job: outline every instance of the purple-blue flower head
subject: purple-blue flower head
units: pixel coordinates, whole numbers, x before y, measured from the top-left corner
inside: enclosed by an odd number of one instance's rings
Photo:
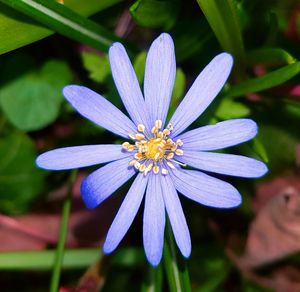
[[[203,171],[226,175],[251,178],[260,177],[268,171],[266,165],[258,160],[238,155],[217,153],[211,151],[233,146],[253,138],[257,133],[257,124],[249,119],[234,119],[184,132],[206,109],[222,88],[230,73],[233,62],[232,57],[226,53],[219,54],[210,62],[198,76],[168,123],[166,121],[176,73],[176,65],[173,41],[169,34],[163,33],[152,43],[147,56],[144,81],[144,94],[142,94],[137,78],[124,47],[119,43],[113,44],[109,51],[109,56],[112,73],[118,91],[130,118],[100,95],[85,87],[76,85],[66,86],[63,91],[64,96],[81,115],[100,126],[126,139],[122,145],[91,145],[62,148],[47,152],[37,157],[37,165],[43,169],[60,170],[78,168],[107,163],[86,177],[81,186],[82,197],[88,208],[95,208],[131,178],[135,177],[108,232],[103,249],[105,253],[111,253],[120,243],[133,221],[143,201],[144,210],[143,217],[143,242],[147,259],[154,267],[161,261],[163,247],[165,224],[167,215],[178,247],[184,257],[189,257],[191,250],[191,241],[188,227],[179,198],[178,193],[203,205],[220,208],[229,208],[237,206],[241,203],[241,197],[238,191],[230,184],[205,173]]]

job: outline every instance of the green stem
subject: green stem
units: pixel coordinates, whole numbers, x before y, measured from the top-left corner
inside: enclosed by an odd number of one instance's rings
[[[190,292],[191,290],[189,275],[186,262],[183,258],[177,258],[176,247],[170,226],[168,221],[166,228],[166,237],[164,248],[163,256],[163,260],[167,276],[169,287],[170,292]]]
[[[64,252],[65,243],[67,235],[68,226],[69,218],[71,207],[71,202],[72,188],[76,175],[77,171],[73,170],[70,175],[68,183],[68,191],[63,204],[62,217],[60,228],[58,245],[57,246],[55,261],[54,263],[52,275],[50,286],[50,292],[57,292],[59,287],[59,283],[62,265],[63,262]]]
[[[142,287],[141,292],[161,292],[162,290],[162,281],[163,277],[162,272],[162,265],[160,264],[159,266],[155,267],[149,266],[149,269],[148,274],[142,285]]]

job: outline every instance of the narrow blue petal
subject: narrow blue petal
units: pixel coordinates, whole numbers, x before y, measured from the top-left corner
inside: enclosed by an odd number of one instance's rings
[[[117,108],[107,100],[100,95],[93,91],[85,87],[76,85],[69,85],[63,88],[63,92],[64,96],[79,113],[86,118],[112,132],[123,137],[128,138],[128,134],[136,132],[136,128],[130,119],[126,116]]]
[[[133,154],[126,152],[128,153],[122,151],[122,145],[111,145],[90,145],[61,148],[49,151],[42,154],[37,157],[36,162],[37,166],[41,168],[52,170],[63,170],[84,167],[116,160],[130,156]]]
[[[146,111],[146,107],[145,102],[135,73],[129,58],[123,45],[119,43],[114,43],[109,50],[109,56],[112,73],[115,83],[121,98],[127,111],[132,119],[136,125],[141,124],[141,123],[147,126],[152,128],[152,125],[148,124],[148,115]]]
[[[133,221],[137,213],[142,201],[145,191],[148,180],[148,176],[144,177],[143,173],[139,173],[137,176],[124,199],[120,208],[108,232],[103,248],[104,253],[108,254],[115,250],[127,232]]]
[[[149,180],[145,200],[145,205],[143,221],[143,240],[145,252],[147,258],[151,265],[156,266],[158,265],[161,259],[162,255],[164,240],[165,218],[165,208],[161,186],[159,176],[149,173]]]
[[[256,136],[257,132],[257,126],[255,122],[249,119],[234,119],[231,120],[220,122],[214,125],[210,125],[201,127],[187,132],[180,135],[174,140],[181,139],[184,143],[181,150],[202,150],[200,151],[209,150],[213,150],[220,149],[236,145],[249,140]]]
[[[176,156],[177,160],[188,165],[202,170],[228,175],[241,177],[254,178],[263,176],[268,170],[265,164],[255,159],[242,156],[238,155],[217,153],[194,151],[186,150],[183,156]]]
[[[153,42],[148,53],[146,62],[144,84],[144,92],[146,104],[151,116],[150,120],[153,126],[155,121],[156,120],[162,120],[163,124],[164,124],[167,114],[170,102],[176,73],[176,64],[173,40],[168,33],[163,33]]]
[[[179,134],[184,130],[193,122],[197,119],[210,104],[222,88],[226,81],[230,73],[233,62],[232,56],[226,53],[223,53],[216,56],[203,70],[199,75],[176,110],[170,121],[174,128],[173,133],[173,138]]]
[[[129,162],[133,157],[129,157],[123,159],[117,160],[106,165],[95,171],[85,178],[81,185],[81,191],[83,199],[85,203],[88,208],[93,208],[97,206],[114,192],[133,176],[136,172],[134,168],[128,166]]]
[[[177,168],[169,172],[176,188],[180,193],[192,200],[204,205],[219,208],[230,208],[238,206],[241,202],[241,197],[238,191],[233,186],[228,183],[218,179],[205,174],[199,171],[189,170],[185,170]]]
[[[177,192],[171,179],[169,175],[165,176],[160,176],[163,196],[167,212],[170,222],[174,236],[176,242],[182,254],[186,258],[190,256],[191,250],[191,242],[189,230],[187,224]]]

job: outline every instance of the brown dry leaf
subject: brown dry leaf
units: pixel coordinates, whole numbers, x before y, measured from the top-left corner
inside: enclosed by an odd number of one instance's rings
[[[298,178],[294,177],[288,178],[278,178],[271,182],[265,183],[259,188],[254,204],[256,210],[258,210],[256,217],[250,227],[244,255],[238,260],[243,267],[254,268],[278,260],[296,252],[300,251],[300,183]]]
[[[0,238],[2,238],[0,245],[0,251],[35,250],[43,249],[50,245],[55,245],[58,238],[61,217],[62,199],[66,192],[66,187],[63,187],[50,196],[50,201],[46,202],[44,206],[40,207],[38,212],[33,212],[25,215],[12,217],[0,214]],[[120,204],[120,196],[114,196],[101,204],[98,208],[92,210],[85,207],[80,197],[79,186],[84,175],[80,175],[78,180],[75,182],[73,190],[73,199],[68,231],[66,247],[99,246],[103,241],[106,233]]]

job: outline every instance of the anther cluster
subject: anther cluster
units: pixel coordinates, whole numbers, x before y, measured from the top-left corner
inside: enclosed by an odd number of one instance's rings
[[[122,145],[123,149],[129,152],[135,152],[134,159],[129,162],[129,165],[134,167],[145,175],[152,170],[154,174],[158,174],[160,171],[164,175],[168,174],[167,166],[174,169],[175,167],[173,163],[178,163],[174,158],[175,155],[179,156],[183,156],[183,150],[179,148],[184,144],[179,138],[175,142],[169,137],[173,128],[171,124],[168,125],[166,129],[161,130],[162,126],[162,120],[155,120],[154,126],[151,130],[151,137],[146,134],[144,125],[140,123],[137,127],[137,134],[129,134],[129,136],[134,142],[134,144],[130,144],[129,142],[124,142]]]

